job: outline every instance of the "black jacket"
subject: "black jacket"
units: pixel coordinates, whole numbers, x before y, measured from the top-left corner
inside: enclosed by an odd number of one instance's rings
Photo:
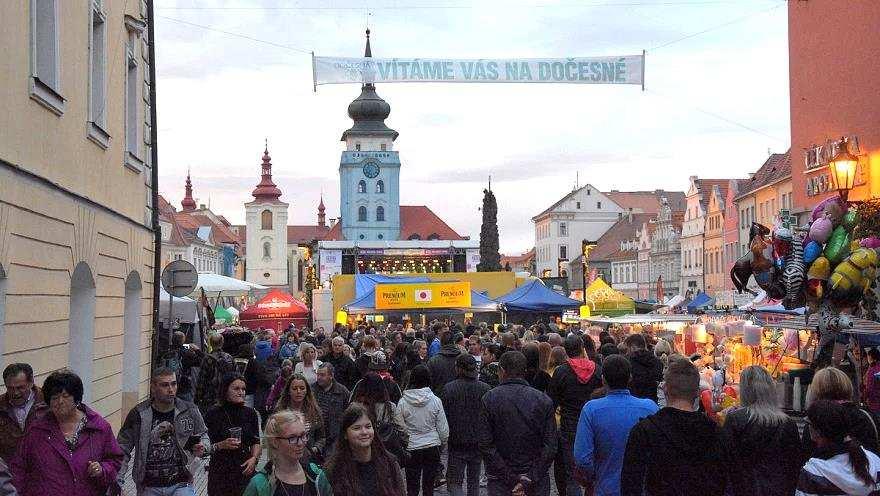
[[[805,460],[800,456],[801,448],[798,429],[794,420],[790,419],[775,425],[765,425],[749,418],[748,409],[742,408],[727,414],[723,428],[725,438],[729,443],[728,451],[731,458],[731,483],[733,496],[789,496],[795,493],[800,468]]]
[[[327,437],[326,441],[327,455],[331,454],[340,431],[342,415],[349,404],[350,391],[338,381],[334,380],[330,388],[325,391],[317,382],[313,387],[314,395],[321,411]]]
[[[517,483],[519,475],[526,475],[536,483],[546,475],[557,448],[557,435],[553,403],[547,395],[535,389],[522,379],[510,379],[503,382],[485,394],[481,402],[479,447],[486,465],[486,472],[488,477],[502,480],[510,484]]]
[[[462,353],[460,349],[453,344],[447,344],[441,348],[438,354],[430,358],[427,363],[427,367],[431,374],[431,379],[432,383],[431,388],[434,393],[438,394],[440,390],[446,383],[450,382],[456,378],[456,358]]]
[[[632,378],[630,384],[630,390],[632,395],[636,397],[650,399],[656,403],[658,400],[657,389],[659,384],[663,378],[663,364],[652,352],[645,350],[637,350],[628,355],[632,368]]]
[[[334,379],[340,383],[348,389],[351,390],[360,378],[360,374],[354,361],[343,353],[337,355],[331,354],[324,357],[323,361],[332,364],[334,368]]]
[[[625,452],[621,475],[621,496],[676,496],[681,495],[724,496],[727,484],[727,474],[730,464],[723,433],[718,425],[700,412],[687,412],[669,407],[665,407],[655,414],[643,419],[630,431]]]
[[[448,443],[451,449],[474,451],[479,448],[479,424],[473,420],[479,417],[481,398],[491,389],[490,385],[471,378],[458,378],[448,383],[442,388],[439,396],[442,401],[450,432]]]
[[[573,439],[576,433],[581,411],[585,403],[590,400],[593,392],[602,386],[601,376],[602,372],[601,366],[585,358],[576,360],[574,362],[585,366],[578,367],[578,371],[573,370],[571,361],[565,363],[556,368],[552,377],[547,393],[556,407],[560,408],[560,433]],[[594,364],[590,367],[586,365]]]
[[[852,402],[847,402],[842,404],[846,409],[848,417],[848,424],[850,427],[850,435],[855,439],[866,449],[876,454],[880,455],[880,448],[878,436],[878,430],[880,430],[880,419],[866,410],[861,408]],[[805,460],[812,457],[816,449],[815,443],[811,440],[810,427],[808,424],[804,429],[802,435],[802,440]]]

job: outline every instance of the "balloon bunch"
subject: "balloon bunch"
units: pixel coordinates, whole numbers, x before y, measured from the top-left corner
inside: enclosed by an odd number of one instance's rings
[[[750,235],[749,253],[736,262],[730,274],[736,288],[742,293],[750,274],[770,298],[781,300],[784,308],[791,309],[807,305],[814,311],[820,302],[826,300],[836,306],[851,306],[857,304],[874,280],[880,260],[880,239],[875,236],[853,239],[861,220],[859,212],[835,197],[824,200],[813,209],[810,224],[805,227],[789,228],[777,225],[771,230],[759,224],[753,223]]]

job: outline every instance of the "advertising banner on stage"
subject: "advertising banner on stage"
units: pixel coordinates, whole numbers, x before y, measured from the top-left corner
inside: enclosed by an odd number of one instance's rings
[[[430,308],[466,308],[471,306],[471,289],[470,282],[442,282],[398,284],[376,284],[375,289],[375,306],[377,310],[400,310]]]
[[[342,271],[342,250],[320,250],[319,255],[320,264],[319,267],[319,277],[322,285],[328,283],[334,275],[340,274]]]
[[[471,59],[369,58],[313,57],[313,85],[355,83],[429,82],[482,83],[548,83],[644,85],[645,53],[638,55],[595,57],[584,57],[537,59]]]
[[[476,272],[479,264],[481,260],[479,249],[468,249],[466,253],[466,272]]]

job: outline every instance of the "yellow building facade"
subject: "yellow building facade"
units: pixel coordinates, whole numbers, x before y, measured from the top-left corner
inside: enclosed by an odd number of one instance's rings
[[[150,85],[144,3],[101,0],[21,0],[0,3],[2,61],[0,65],[0,216],[0,368],[17,361],[32,364],[38,385],[52,371],[69,366],[82,377],[85,388],[85,401],[118,428],[126,411],[148,392],[151,335],[153,243],[151,224],[151,185],[149,97]]]

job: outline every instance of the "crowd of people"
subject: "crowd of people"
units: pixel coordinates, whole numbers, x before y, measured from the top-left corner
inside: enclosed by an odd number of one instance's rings
[[[50,373],[39,388],[29,364],[11,364],[2,372],[6,391],[0,398],[0,495],[50,495],[95,496],[120,493],[129,471],[139,496],[193,496],[196,463],[208,463],[208,496],[427,496],[444,483],[452,496],[477,495],[484,485],[489,496],[548,496],[554,484],[559,495],[633,496],[698,495],[714,496],[878,494],[880,467],[877,404],[857,405],[852,382],[844,372],[832,367],[817,370],[807,392],[807,426],[802,430],[778,405],[775,379],[760,365],[743,369],[739,384],[740,404],[725,412],[723,425],[700,402],[700,373],[690,358],[674,354],[670,343],[637,333],[619,341],[604,331],[597,342],[588,334],[546,325],[501,327],[435,322],[426,327],[338,325],[330,332],[291,328],[281,336],[269,330],[212,333],[204,350],[187,343],[179,332],[151,371],[149,397],[126,413],[120,430],[114,434],[109,422],[83,401],[83,382],[69,369]],[[875,372],[866,374],[866,396],[873,402]]]

